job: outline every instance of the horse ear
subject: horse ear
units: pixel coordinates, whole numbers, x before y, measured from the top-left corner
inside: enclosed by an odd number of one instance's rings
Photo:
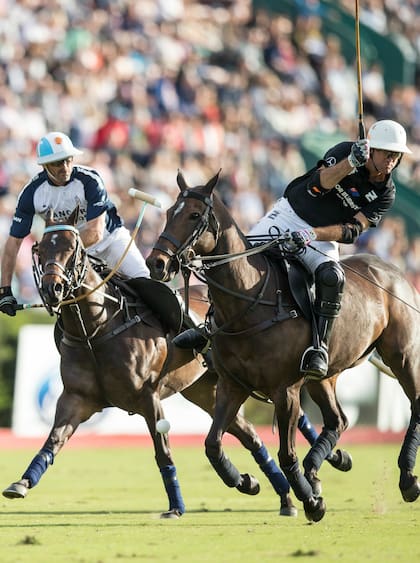
[[[78,204],[71,214],[68,219],[68,224],[74,226],[77,224],[79,216],[80,208],[80,207]]]
[[[50,226],[54,224],[54,213],[52,208],[48,208],[46,213],[45,218],[46,226]]]
[[[217,184],[218,182],[221,171],[221,169],[219,169],[219,170],[207,183],[204,188],[204,191],[210,195]]]
[[[188,189],[188,186],[182,173],[179,169],[178,171],[177,178],[177,183],[180,190],[182,192]]]

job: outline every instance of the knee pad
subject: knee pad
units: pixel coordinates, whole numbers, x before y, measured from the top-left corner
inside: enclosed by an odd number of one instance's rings
[[[334,261],[323,262],[316,270],[315,275],[316,294],[315,305],[315,312],[320,315],[327,317],[337,317],[341,306],[342,294],[345,282],[345,274],[343,269],[340,264]]]

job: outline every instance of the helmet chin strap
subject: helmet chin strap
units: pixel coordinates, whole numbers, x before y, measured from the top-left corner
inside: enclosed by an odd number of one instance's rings
[[[58,186],[62,185],[60,181],[59,180],[49,168],[48,165],[44,165],[44,167],[46,171],[48,176],[53,183]]]
[[[376,165],[373,157],[374,155],[374,154],[373,152],[371,159],[373,165],[378,175],[382,174],[379,170]]]

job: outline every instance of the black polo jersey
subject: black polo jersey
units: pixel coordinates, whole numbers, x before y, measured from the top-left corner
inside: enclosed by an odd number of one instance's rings
[[[297,178],[288,185],[285,191],[285,195],[294,211],[303,219],[313,227],[319,227],[348,222],[360,211],[366,216],[372,227],[377,226],[382,217],[393,205],[395,198],[395,185],[390,174],[383,182],[376,183],[369,180],[369,173],[364,166],[358,168],[352,173],[342,179],[335,187],[328,191],[320,190],[320,174],[319,169],[320,165],[333,166],[349,156],[353,142],[341,142],[327,151],[322,160],[304,175]]]

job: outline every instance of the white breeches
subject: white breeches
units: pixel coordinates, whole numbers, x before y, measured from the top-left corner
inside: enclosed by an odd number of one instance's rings
[[[282,234],[288,229],[290,232],[305,229],[312,229],[310,225],[296,214],[290,205],[287,199],[281,197],[266,214],[250,231],[248,235],[252,236],[257,235],[266,235],[268,240]],[[312,248],[308,247],[299,257],[306,265],[310,271],[314,273],[316,269],[321,263],[332,260],[339,262],[339,246],[337,242],[333,241],[314,241],[310,243]]]
[[[131,239],[131,235],[126,227],[121,227],[116,229],[100,242],[88,249],[88,254],[103,260],[110,268],[114,268],[123,255]],[[144,258],[133,240],[130,246],[126,256],[118,268],[118,272],[131,278],[142,277],[150,278],[150,273]]]

